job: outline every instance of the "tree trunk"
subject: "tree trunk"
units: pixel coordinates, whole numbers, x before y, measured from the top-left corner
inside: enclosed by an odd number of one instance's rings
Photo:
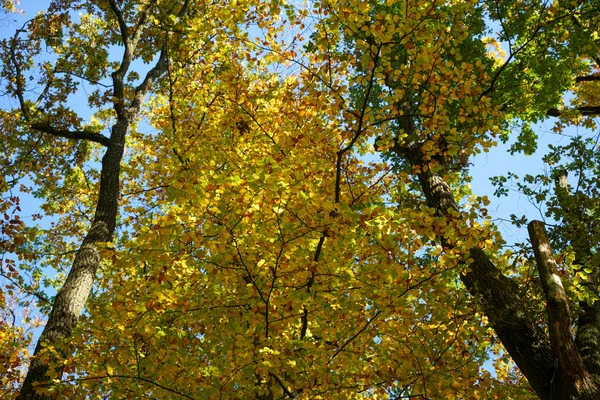
[[[571,238],[570,242],[575,254],[574,263],[581,267],[591,267],[593,271],[588,275],[588,280],[582,283],[592,293],[597,293],[598,283],[598,268],[593,263],[592,251],[590,247],[593,241],[590,235],[589,221],[584,217],[577,200],[572,194],[569,189],[567,170],[558,170],[555,179],[555,190],[556,196],[565,216],[565,236]],[[594,377],[596,381],[600,382],[600,302],[596,300],[593,304],[583,301],[579,304],[581,309],[577,323],[577,331],[575,343],[588,370]]]
[[[560,391],[569,398],[586,399],[597,399],[600,393],[591,375],[586,368],[581,357],[575,345],[571,328],[571,319],[567,296],[561,281],[548,238],[543,223],[539,221],[532,221],[528,227],[542,286],[546,299],[548,322],[548,329],[553,352],[558,363],[564,384]]]
[[[512,280],[501,273],[481,248],[472,248],[469,255],[472,261],[466,271],[461,275],[461,279],[470,293],[479,301],[495,332],[514,361],[528,380],[533,389],[540,398],[556,400],[579,399],[600,399],[600,390],[598,384],[589,380],[584,382],[561,368],[548,336],[524,307],[519,294],[518,285]],[[401,146],[397,144],[392,151],[409,162],[413,166],[419,167],[420,171],[417,175],[423,193],[429,206],[435,209],[438,216],[450,217],[449,212],[459,210],[450,187],[440,175],[431,172],[430,168],[421,168],[428,164],[423,160],[420,143],[412,142]],[[447,248],[453,247],[446,239],[441,237],[442,245]],[[411,126],[403,127],[406,132],[412,133]]]
[[[94,218],[89,231],[82,243],[64,285],[57,295],[46,326],[37,344],[32,361],[17,400],[44,399],[49,397],[36,393],[36,386],[44,387],[51,360],[39,356],[45,345],[52,345],[61,339],[68,338],[76,324],[91,291],[100,260],[99,250],[96,244],[111,241],[115,230],[120,192],[120,165],[123,156],[126,137],[129,128],[137,119],[145,97],[155,81],[167,71],[169,66],[168,51],[165,39],[160,50],[160,55],[154,66],[148,71],[140,84],[132,90],[133,96],[129,97],[126,93],[124,80],[133,60],[138,43],[143,33],[152,4],[148,5],[140,11],[139,20],[134,28],[129,28],[126,23],[125,16],[115,1],[109,0],[110,9],[118,20],[124,52],[119,68],[112,75],[114,97],[113,104],[117,120],[112,129],[110,139],[95,141],[106,145],[107,149],[102,160],[99,195]],[[68,132],[46,129],[46,133],[58,132],[56,136],[86,140],[91,140],[80,132]],[[186,0],[181,7],[180,17],[186,12],[188,4]],[[62,356],[68,356],[69,347],[62,347]],[[61,369],[58,373],[60,379],[62,373]]]
[[[110,144],[102,160],[102,165],[99,196],[95,216],[89,231],[78,251],[71,269],[63,286],[57,295],[46,325],[37,343],[32,361],[17,400],[32,399],[42,399],[47,397],[38,395],[34,391],[35,382],[43,383],[46,379],[49,367],[48,360],[38,357],[45,343],[52,344],[62,339],[70,336],[91,291],[97,269],[100,262],[100,255],[96,243],[110,242],[114,233],[118,208],[120,165],[123,154],[125,138],[129,124],[127,119],[120,120],[114,125]],[[69,355],[64,353],[60,355],[65,357]],[[58,375],[62,375],[62,371],[58,371]]]

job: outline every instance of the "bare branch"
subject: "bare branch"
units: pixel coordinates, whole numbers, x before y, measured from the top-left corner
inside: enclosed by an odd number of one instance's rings
[[[32,128],[42,132],[47,133],[54,136],[77,140],[87,140],[95,142],[107,147],[111,144],[110,139],[103,135],[89,130],[76,131],[72,131],[61,129],[57,129],[47,124],[35,123],[31,125]]]
[[[582,106],[576,108],[582,116],[593,116],[600,115],[600,106]],[[554,108],[547,110],[547,115],[549,116],[558,117],[564,113],[566,109],[561,109],[561,110]]]
[[[295,398],[295,397],[292,392],[289,391],[281,380],[275,375],[271,372],[269,372],[269,375],[276,380],[279,385],[287,396],[292,399]]]
[[[594,81],[600,81],[600,75],[588,75],[584,76],[579,76],[575,79],[577,83],[581,82]]]

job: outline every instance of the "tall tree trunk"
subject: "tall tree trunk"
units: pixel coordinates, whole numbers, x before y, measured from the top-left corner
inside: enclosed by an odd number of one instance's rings
[[[76,324],[91,291],[100,260],[99,250],[96,244],[111,241],[115,230],[120,192],[120,166],[124,152],[124,148],[129,127],[137,120],[144,98],[153,85],[168,69],[169,65],[167,44],[167,39],[163,42],[159,58],[138,86],[133,89],[133,94],[130,98],[126,93],[124,80],[134,58],[137,46],[147,25],[151,4],[141,10],[136,26],[132,28],[127,26],[125,15],[114,0],[109,0],[110,9],[118,21],[124,52],[119,68],[112,75],[114,99],[113,104],[117,119],[112,128],[110,139],[99,135],[92,138],[81,132],[65,132],[47,127],[31,126],[47,133],[72,139],[91,140],[105,145],[107,149],[102,160],[99,195],[94,218],[89,230],[78,251],[65,283],[57,295],[44,330],[37,343],[32,361],[17,400],[44,399],[49,397],[36,393],[36,381],[42,389],[46,384],[51,359],[40,357],[45,344],[51,345],[64,338],[68,338]],[[187,12],[188,1],[182,4],[180,16]],[[70,348],[62,346],[62,356],[68,356]],[[62,369],[57,374],[62,375]]]
[[[585,218],[576,198],[570,191],[568,183],[568,175],[565,169],[557,171],[555,178],[555,188],[556,196],[565,216],[565,236],[571,238],[570,242],[575,254],[574,263],[581,267],[591,267],[592,271],[583,285],[592,293],[597,293],[598,283],[598,266],[593,265],[592,251],[590,247],[594,240],[590,236],[589,221]],[[600,382],[600,302],[596,301],[590,304],[585,300],[579,303],[581,309],[577,323],[577,331],[575,343],[588,370],[594,376],[595,380]]]
[[[562,284],[547,235],[543,223],[539,221],[532,221],[528,228],[543,290],[546,298],[548,321],[548,329],[553,352],[558,364],[564,385],[561,389],[562,394],[568,398],[587,399],[597,399],[600,393],[576,348],[571,328],[571,318],[567,295]]]
[[[472,260],[465,272],[461,275],[461,279],[470,293],[479,301],[494,330],[508,352],[539,397],[543,399],[561,400],[574,399],[600,399],[600,389],[597,383],[588,380],[584,386],[571,374],[565,373],[560,366],[548,336],[542,327],[538,325],[523,305],[519,294],[518,285],[511,279],[503,275],[480,247],[471,249],[469,256]],[[429,206],[435,209],[438,216],[453,218],[450,213],[459,210],[450,187],[439,174],[433,173],[430,168],[421,168],[427,164],[423,159],[420,143],[415,141],[405,144],[398,144],[391,150],[421,171],[417,175],[421,189]],[[412,133],[414,129],[411,122],[404,122],[404,132]],[[446,238],[440,237],[442,243],[446,248],[453,247]]]
[[[35,393],[34,382],[44,382],[47,378],[49,360],[38,357],[42,350],[45,343],[52,344],[61,339],[69,337],[81,313],[92,288],[96,272],[101,259],[96,243],[107,242],[111,241],[114,233],[118,208],[120,178],[120,165],[124,149],[124,142],[130,121],[126,119],[121,119],[113,127],[111,138],[111,143],[108,147],[102,160],[99,196],[95,216],[88,233],[84,239],[77,253],[71,269],[65,282],[56,297],[45,327],[37,343],[32,361],[17,400],[26,399],[46,398]]]

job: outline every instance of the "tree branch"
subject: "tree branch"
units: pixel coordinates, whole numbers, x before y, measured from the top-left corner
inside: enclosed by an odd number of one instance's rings
[[[113,13],[118,21],[121,37],[122,42],[125,47],[127,54],[129,39],[129,30],[128,28],[122,12],[118,6],[115,0],[109,0],[109,4]]]
[[[167,46],[166,40],[162,46],[159,58],[153,68],[149,70],[144,79],[135,89],[135,97],[132,103],[132,108],[138,109],[141,104],[149,88],[154,82],[157,79],[164,74],[167,70],[169,66],[169,62]]]
[[[554,352],[559,361],[563,367],[569,362],[566,358],[570,359],[572,357],[566,357],[564,351],[568,348],[573,351],[574,346],[571,329],[570,311],[566,294],[559,275],[555,260],[554,260],[550,243],[545,230],[543,222],[534,220],[529,223],[528,230],[536,260],[542,286],[546,299],[548,309],[549,329],[550,338]]]
[[[18,38],[20,34],[26,32],[25,26],[31,22],[32,20],[25,22],[22,28],[16,30],[15,34],[10,40],[10,45],[9,49],[10,53],[10,60],[14,69],[15,77],[14,79],[16,87],[15,90],[15,94],[18,99],[20,108],[22,113],[25,120],[29,120],[30,116],[29,114],[29,110],[27,107],[24,95],[25,89],[25,79],[23,76],[22,69],[16,54],[17,54],[17,46]]]
[[[284,384],[276,375],[271,372],[269,372],[269,375],[276,380],[276,381],[282,389],[283,390],[285,395],[292,399],[295,398],[295,397],[292,392],[289,391]]]
[[[109,138],[101,134],[91,131],[87,130],[77,131],[72,131],[61,129],[57,129],[47,124],[35,123],[31,125],[32,128],[42,132],[47,133],[54,136],[77,140],[87,140],[98,143],[106,147],[108,147],[111,143]]]
[[[575,81],[578,83],[581,82],[596,81],[600,81],[600,75],[587,75],[585,76],[580,76],[576,77]]]
[[[579,212],[579,202],[571,195],[568,183],[568,174],[566,170],[562,169],[555,174],[555,191],[558,202],[563,212],[567,237],[571,238],[570,242],[575,252],[575,264],[581,266],[593,266],[590,262],[591,255],[590,244],[594,242],[589,236],[589,230],[588,221],[583,221]],[[596,381],[600,381],[600,344],[598,338],[600,338],[600,300],[590,304],[586,301],[581,301],[579,305],[581,309],[577,323],[577,331],[575,339],[575,343],[586,367],[591,374],[595,377]],[[597,269],[581,284],[592,293],[596,293],[598,285]]]
[[[595,393],[597,389],[590,374],[587,370],[573,340],[569,305],[567,296],[559,276],[548,237],[542,221],[531,221],[528,226],[528,230],[532,244],[543,290],[546,298],[549,334],[553,352],[558,361],[561,372],[567,379],[564,380],[566,384],[574,386],[573,393],[584,392]]]
[[[584,116],[593,116],[600,115],[600,106],[579,106],[581,107],[576,107],[580,114]],[[547,115],[549,116],[558,117],[564,113],[566,109],[561,109],[561,110],[554,108],[547,110]]]

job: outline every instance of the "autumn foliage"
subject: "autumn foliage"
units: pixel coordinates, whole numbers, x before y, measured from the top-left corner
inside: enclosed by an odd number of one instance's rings
[[[551,177],[525,178],[518,188],[545,205],[554,222],[549,239],[539,222],[529,226],[533,246],[507,247],[488,212],[488,197],[470,191],[469,170],[473,157],[501,141],[514,140],[512,151],[533,152],[537,146],[533,123],[552,116],[558,133],[573,125],[594,129],[598,106],[598,2],[456,1],[317,1],[304,4],[252,0],[55,2],[2,40],[1,75],[7,99],[0,115],[5,151],[0,157],[2,278],[0,305],[0,392],[6,398],[121,398],[256,399],[439,398],[594,398],[600,391],[600,357],[597,279],[597,149],[594,140],[579,138],[547,155]],[[30,342],[38,313],[48,320],[35,348]],[[38,199],[40,210],[23,212],[19,198]],[[563,173],[573,171],[581,185],[570,188]],[[497,177],[499,195],[506,191],[507,178]]]

